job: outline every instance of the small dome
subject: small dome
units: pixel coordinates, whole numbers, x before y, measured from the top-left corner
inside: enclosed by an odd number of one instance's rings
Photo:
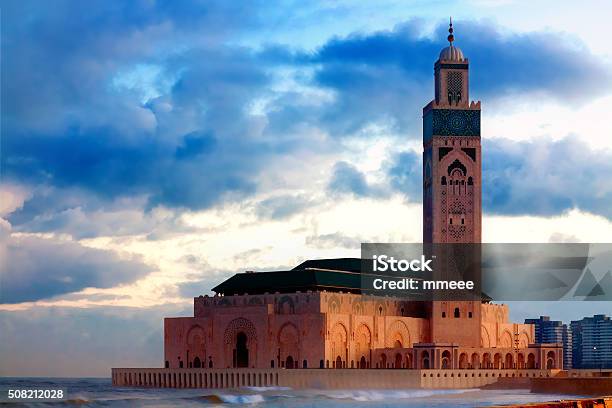
[[[459,62],[464,61],[464,57],[463,53],[460,48],[450,45],[441,50],[439,57],[440,60],[451,61],[457,61]]]

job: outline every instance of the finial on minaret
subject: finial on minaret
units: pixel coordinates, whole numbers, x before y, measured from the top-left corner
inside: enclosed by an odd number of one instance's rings
[[[449,34],[447,38],[449,42],[449,43],[452,47],[452,43],[454,40],[453,30],[452,17],[450,17],[449,26]]]

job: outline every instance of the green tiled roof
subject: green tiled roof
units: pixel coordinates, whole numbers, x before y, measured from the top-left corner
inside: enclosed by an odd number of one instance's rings
[[[284,293],[290,293],[298,291],[304,292],[309,290],[316,291],[326,290],[331,291],[340,291],[356,293],[361,293],[360,258],[339,258],[337,259],[307,260],[290,271],[256,272],[248,272],[236,274],[212,289],[215,292],[225,295],[273,293],[277,292]]]

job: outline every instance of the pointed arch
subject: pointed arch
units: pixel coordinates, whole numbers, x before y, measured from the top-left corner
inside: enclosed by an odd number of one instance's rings
[[[503,330],[501,337],[500,335],[499,347],[505,348],[509,348],[513,346],[513,340],[512,334],[507,330]]]
[[[481,325],[481,347],[486,348],[492,347],[491,346],[490,341],[490,337],[488,331],[484,325]]]
[[[369,362],[371,346],[372,335],[372,331],[366,323],[360,323],[355,331],[354,335],[355,351],[355,360],[360,362],[360,368],[367,368],[361,365],[367,365]]]
[[[410,333],[408,328],[404,322],[400,320],[395,320],[389,327],[387,331],[386,342],[387,347],[396,347],[396,343],[399,342],[402,348],[407,348],[412,346]]]

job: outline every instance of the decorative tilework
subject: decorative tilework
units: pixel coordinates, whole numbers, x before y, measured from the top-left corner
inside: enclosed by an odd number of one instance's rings
[[[480,136],[480,110],[446,109],[432,109],[426,116],[431,115],[431,135],[448,136]]]

